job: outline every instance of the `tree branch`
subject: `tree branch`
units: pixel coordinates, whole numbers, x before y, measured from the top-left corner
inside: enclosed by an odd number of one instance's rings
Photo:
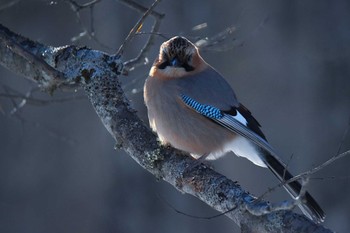
[[[195,196],[213,208],[221,212],[230,211],[225,214],[242,228],[242,232],[332,232],[320,225],[316,224],[302,215],[298,215],[289,210],[269,211],[272,207],[269,203],[260,200],[255,202],[256,198],[241,188],[238,183],[233,181],[203,165],[198,166],[191,170],[187,169],[193,163],[193,159],[188,155],[173,148],[160,146],[155,135],[150,131],[138,117],[135,111],[129,106],[129,102],[125,96],[118,78],[122,66],[122,62],[119,56],[110,56],[99,51],[69,46],[55,48],[37,43],[16,34],[0,25],[0,64],[9,69],[18,73],[35,82],[40,86],[49,86],[53,83],[69,88],[78,84],[84,89],[93,106],[104,125],[116,141],[118,147],[124,150],[138,163],[156,177],[169,183],[182,192]],[[10,41],[5,38],[11,38],[31,55],[24,57],[20,50],[14,49],[7,44]],[[56,72],[45,72],[45,62]],[[63,73],[63,76],[58,78],[54,73]],[[32,56],[36,57],[40,61],[32,60]],[[253,213],[264,213],[258,215]]]
[[[47,46],[37,42],[34,42],[18,34],[12,32],[2,25],[0,23],[0,54],[3,54],[0,58],[0,64],[17,73],[22,75],[28,79],[35,81],[39,84],[39,86],[47,90],[51,93],[59,86],[72,88],[74,82],[75,75],[64,73],[53,67],[55,57],[53,55],[69,47],[62,47],[55,47]],[[65,76],[70,75],[70,77]]]

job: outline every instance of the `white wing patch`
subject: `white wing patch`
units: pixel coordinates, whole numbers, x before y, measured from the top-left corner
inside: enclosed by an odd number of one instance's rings
[[[247,126],[247,122],[245,118],[238,112],[240,111],[235,111],[237,112],[236,116],[233,116],[233,118],[234,118],[241,123],[246,126]]]

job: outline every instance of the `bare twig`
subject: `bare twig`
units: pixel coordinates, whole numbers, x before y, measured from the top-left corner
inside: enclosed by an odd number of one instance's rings
[[[233,49],[233,48],[243,46],[249,38],[255,36],[260,29],[265,25],[268,20],[268,16],[266,16],[255,29],[244,38],[238,39],[234,34],[237,30],[237,26],[231,26],[226,28],[226,29],[210,38],[202,38],[198,39],[195,43],[202,51],[214,51],[218,52],[227,51]]]
[[[12,104],[14,107],[10,114],[11,115],[13,110],[16,109],[17,109],[18,105],[17,104],[13,98],[10,99],[10,100]],[[3,85],[3,88],[6,94],[10,93],[10,89],[12,89],[6,85]]]
[[[347,151],[342,153],[334,156],[320,165],[311,169],[311,170],[301,173],[286,181],[286,183],[290,183],[294,181],[298,180],[304,177],[307,177],[311,175],[328,166],[337,160],[350,155],[350,150]]]
[[[288,180],[286,180],[277,184],[277,185],[271,188],[270,188],[265,192],[259,196],[260,197],[255,200],[257,201],[262,200],[265,196],[274,191],[278,188],[280,188],[289,183],[291,183],[298,180],[308,180],[311,175],[322,169],[331,164],[337,160],[346,156],[349,156],[350,154],[350,150],[345,152],[344,152],[335,156],[334,156],[320,165],[309,170],[305,172],[299,174]],[[302,186],[302,192],[305,188],[306,182],[304,182]],[[298,196],[302,198],[302,195],[298,194],[300,195]],[[297,204],[297,203],[298,202],[294,203]]]
[[[312,180],[321,180],[319,181],[328,180],[350,180],[350,176],[340,176],[342,177],[336,176],[331,176],[327,177],[313,177],[309,179]]]
[[[80,4],[73,0],[65,0],[70,3],[72,7],[75,12],[79,12],[81,10],[85,8],[94,6],[96,4],[102,0],[93,0],[90,2],[82,4]]]
[[[37,121],[33,121],[23,117],[21,114],[17,114],[16,113],[15,118],[11,117],[10,119],[14,119],[19,120],[17,121],[21,122],[22,126],[27,125],[38,129],[43,131],[49,136],[58,140],[71,146],[73,146],[77,144],[77,140],[71,137],[66,135],[62,135],[62,134],[57,132],[55,129],[51,128],[48,126],[44,125],[41,123]]]
[[[328,166],[337,160],[350,155],[350,150],[346,151],[347,152],[340,153],[340,151],[347,136],[350,128],[350,120],[349,118],[348,124],[342,136],[339,146],[338,146],[336,155],[335,155],[323,163],[309,170],[299,174],[290,179],[283,182],[281,182],[277,185],[271,188],[260,196],[259,199],[261,199],[269,193],[270,193],[276,189],[281,187],[286,184],[302,179],[300,180],[310,179],[311,175]]]
[[[57,103],[62,103],[70,101],[86,99],[86,96],[74,96],[62,98],[52,98],[48,100],[34,98],[32,97],[33,93],[34,93],[40,90],[38,87],[31,88],[26,94],[23,94],[6,85],[2,85],[3,89],[4,89],[4,93],[0,93],[0,98],[9,98],[14,106],[9,115],[13,115],[23,108],[27,104],[35,106],[46,106],[50,104]],[[17,104],[14,99],[21,99],[21,101]]]
[[[158,33],[160,26],[161,21],[165,14],[161,14],[155,11],[150,11],[150,15],[154,17],[154,21],[155,20],[150,33],[148,33],[149,37],[147,41],[136,58],[131,59],[123,63],[125,69],[124,73],[128,73],[127,72],[132,70],[141,65],[149,63],[148,62],[148,60],[146,56],[154,42],[155,38],[155,36],[159,34]],[[149,9],[132,0],[118,0],[122,3],[140,12],[144,13]],[[141,32],[137,31],[135,35],[139,35],[144,34]]]
[[[201,39],[195,42],[196,46],[203,50],[226,51],[233,48],[236,44],[236,38],[232,38],[230,41],[228,36],[232,36],[235,31],[236,31],[236,27],[234,26],[230,26],[223,31],[214,36],[210,38],[207,38]],[[227,43],[223,43],[223,42],[229,40]],[[244,42],[240,42],[238,43],[242,43]]]
[[[30,90],[25,94],[20,103],[11,110],[10,115],[13,115],[25,106],[27,102],[27,98],[31,98],[29,97],[33,94],[32,93],[38,90],[38,88],[34,87],[35,88],[31,88],[31,90]]]
[[[142,13],[145,13],[148,9],[149,8],[145,7],[137,2],[136,2],[132,0],[117,0],[120,2],[133,9]],[[164,17],[164,14],[160,13],[156,11],[152,10],[149,14],[156,18],[161,19]]]
[[[149,63],[147,58],[146,55],[149,51],[154,42],[155,36],[157,34],[150,34],[148,41],[147,41],[137,57],[128,61],[124,63],[124,67],[128,70],[131,70],[141,65]],[[151,33],[156,32],[159,30],[160,26],[160,20],[156,18],[153,26],[151,30]]]
[[[30,97],[32,95],[28,94],[32,92],[28,92],[24,95],[12,94],[0,93],[0,98],[22,99],[21,104],[24,100],[27,104],[29,104],[37,106],[45,106],[54,103],[61,103],[68,102],[76,100],[81,100],[86,99],[86,96],[81,95],[77,96],[68,97],[64,98],[59,98],[47,100]]]
[[[283,174],[282,178],[283,177],[284,180],[285,178],[286,173],[288,170],[288,168],[294,156],[294,154],[292,153],[289,159],[286,164],[286,167],[284,169]]]
[[[158,32],[145,32],[139,31],[141,32],[137,32],[136,35],[153,35],[158,36],[166,40],[168,40],[172,37],[171,36],[164,33]]]
[[[266,195],[287,184],[298,180],[302,181],[301,189],[299,194],[297,198],[293,201],[285,202],[279,205],[272,205],[266,210],[269,211],[288,210],[292,209],[297,206],[304,197],[306,190],[306,186],[309,180],[312,179],[310,176],[320,170],[331,164],[337,160],[343,157],[350,155],[350,150],[340,154],[340,151],[342,146],[349,131],[350,127],[350,118],[349,122],[344,132],[339,146],[337,150],[337,154],[331,158],[320,165],[309,170],[305,172],[299,174],[288,180],[278,183],[275,187],[270,188],[256,199],[253,203],[256,203],[263,199]],[[265,214],[268,212],[257,210],[261,212],[260,214]],[[334,179],[336,177],[329,177],[330,179]],[[232,208],[232,209],[227,211],[232,211],[236,208]],[[255,214],[253,210],[252,213],[257,215],[260,213],[256,213]],[[283,171],[286,172],[287,168]],[[290,159],[292,159],[293,153]],[[343,178],[349,178],[348,176]]]
[[[0,11],[7,9],[13,6],[21,1],[22,0],[11,0],[13,1],[5,2],[5,3],[0,5]]]
[[[340,140],[339,144],[336,154],[339,154],[343,145],[348,134],[350,129],[350,118],[349,116],[348,123],[348,124],[344,131],[344,133],[343,133],[341,141]]]
[[[84,4],[80,4],[73,0],[64,0],[67,2],[71,5],[71,9],[75,12],[77,20],[83,30],[83,31],[78,34],[78,35],[71,38],[71,41],[74,42],[79,40],[85,36],[88,36],[88,38],[93,40],[100,46],[105,49],[110,50],[111,50],[111,48],[103,43],[96,37],[94,25],[94,7],[95,7],[97,3],[101,2],[101,0],[94,0],[90,2]],[[90,29],[88,29],[82,21],[80,15],[80,11],[87,8],[89,8],[90,12]]]
[[[176,208],[165,199],[159,195],[157,195],[158,199],[165,203],[167,206],[177,213],[183,215],[187,217],[198,219],[201,219],[208,220],[220,217],[225,215],[231,211],[232,211],[238,207],[236,206],[233,208],[224,212],[215,215],[209,216],[201,216],[190,214],[184,212],[179,210]]]
[[[119,48],[116,54],[121,55],[122,55],[124,51],[124,46],[125,48],[126,44],[130,42],[142,25],[149,14],[150,15],[153,11],[153,10],[161,0],[155,0],[151,6],[145,11],[143,15],[134,26],[131,30],[126,38],[122,44]],[[128,1],[123,0],[123,3],[127,3]]]

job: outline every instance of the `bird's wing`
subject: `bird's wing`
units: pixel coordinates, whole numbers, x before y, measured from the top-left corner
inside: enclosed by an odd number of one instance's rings
[[[241,104],[237,107],[233,107],[228,111],[223,111],[216,107],[197,102],[196,100],[192,98],[188,95],[182,94],[181,97],[182,101],[190,108],[202,115],[206,117],[216,123],[226,128],[231,131],[248,139],[254,143],[261,148],[265,150],[273,155],[276,155],[275,151],[267,141],[264,135],[260,129],[260,125],[257,121],[251,114],[248,109]]]

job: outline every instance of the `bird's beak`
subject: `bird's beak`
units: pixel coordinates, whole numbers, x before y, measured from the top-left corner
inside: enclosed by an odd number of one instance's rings
[[[181,67],[182,64],[181,64],[180,60],[176,57],[175,57],[171,60],[170,64],[171,62],[171,66],[176,67]]]

